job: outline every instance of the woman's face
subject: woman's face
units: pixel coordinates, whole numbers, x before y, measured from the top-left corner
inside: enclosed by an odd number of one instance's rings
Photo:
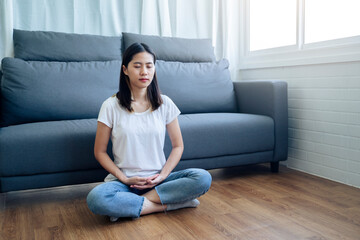
[[[134,55],[132,60],[131,60],[126,68],[123,64],[123,70],[125,75],[129,77],[131,89],[133,90],[136,88],[140,89],[145,88],[147,88],[151,83],[153,79],[155,72],[155,68],[153,56],[150,53],[146,52],[141,52]]]

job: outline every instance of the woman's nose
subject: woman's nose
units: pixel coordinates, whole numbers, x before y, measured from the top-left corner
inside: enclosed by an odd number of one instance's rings
[[[147,70],[144,66],[144,68],[141,68],[141,70],[140,74],[143,75],[147,75]]]

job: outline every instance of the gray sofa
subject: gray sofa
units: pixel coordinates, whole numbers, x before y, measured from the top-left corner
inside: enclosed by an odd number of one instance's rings
[[[113,37],[34,31],[14,30],[14,41],[15,57],[2,59],[1,88],[0,168],[0,192],[103,181],[107,173],[97,162],[93,154],[93,148],[96,129],[96,118],[102,102],[107,98],[117,92],[122,50],[134,42],[138,41],[146,43],[156,51],[158,58],[156,65],[157,75],[162,93],[168,95],[177,105],[182,113],[179,117],[185,147],[183,155],[177,169],[196,167],[209,169],[261,163],[271,163],[271,170],[277,172],[279,161],[287,160],[287,84],[281,81],[251,81],[231,82],[228,61],[224,59],[216,61],[210,40],[171,38],[125,33],[120,37]],[[171,145],[167,135],[164,150],[167,157],[170,152]],[[107,151],[112,156],[110,143]]]

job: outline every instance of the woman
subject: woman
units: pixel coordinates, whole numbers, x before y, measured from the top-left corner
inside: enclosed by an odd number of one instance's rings
[[[90,192],[87,198],[88,206],[93,213],[110,216],[110,221],[115,221],[120,217],[138,217],[142,215],[188,207],[195,207],[200,203],[196,198],[207,192],[211,184],[211,176],[207,171],[200,169],[188,169],[176,172],[172,172],[180,160],[183,150],[183,141],[177,117],[181,112],[168,96],[161,95],[158,87],[155,69],[156,56],[147,45],[136,43],[128,48],[123,55],[122,66],[120,76],[119,92],[105,101],[100,109],[94,149],[95,157],[104,168],[110,173],[105,179],[105,183],[99,185]],[[163,151],[166,130],[168,132],[172,145],[172,150],[167,160]],[[107,153],[107,147],[110,137],[112,141],[114,161],[113,162]]]

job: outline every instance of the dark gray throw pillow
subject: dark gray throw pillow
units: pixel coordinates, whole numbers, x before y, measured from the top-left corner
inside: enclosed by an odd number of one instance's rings
[[[14,29],[13,35],[14,41],[14,52],[15,58],[20,58],[24,60],[43,61],[96,61],[121,60],[121,37],[116,37],[82,34],[77,34],[43,31],[27,31]]]
[[[1,87],[2,125],[6,126],[23,123],[42,121],[96,118],[103,101],[118,91],[120,68],[121,64],[119,60],[99,62],[49,62],[29,61],[13,58],[3,58],[2,63],[3,75]]]
[[[224,112],[236,112],[236,105],[235,94],[232,81],[230,77],[230,73],[228,69],[230,63],[225,59],[218,62],[200,63],[169,62],[158,60],[156,63],[156,71],[160,89],[162,93],[169,96],[176,104],[182,113],[201,113]]]
[[[210,39],[191,39],[171,37],[165,37],[146,35],[130,33],[122,32],[123,42],[123,51],[135,42],[144,43],[153,49],[157,57],[157,59],[167,61],[192,62],[211,62],[216,60],[214,53],[214,49],[212,43]]]

